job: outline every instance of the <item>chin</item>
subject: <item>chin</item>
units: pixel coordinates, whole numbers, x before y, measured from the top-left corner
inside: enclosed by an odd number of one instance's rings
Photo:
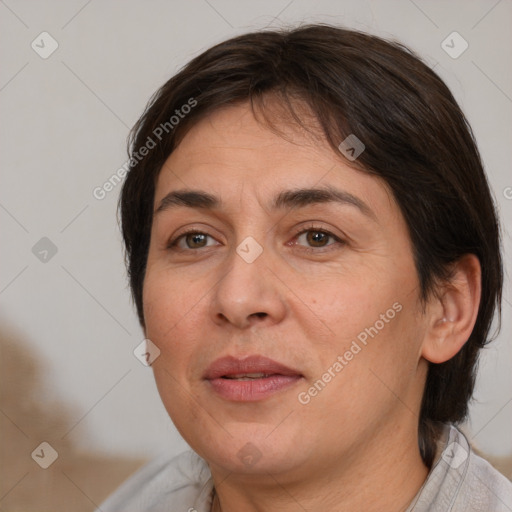
[[[222,429],[216,435],[209,435],[211,443],[204,443],[204,439],[190,439],[189,443],[192,448],[209,463],[230,472],[239,474],[258,475],[278,474],[291,471],[302,464],[304,442],[303,435],[300,441],[297,441],[298,435],[291,432],[289,428],[284,429],[279,433],[262,424],[236,425],[228,424],[226,429],[229,433]]]

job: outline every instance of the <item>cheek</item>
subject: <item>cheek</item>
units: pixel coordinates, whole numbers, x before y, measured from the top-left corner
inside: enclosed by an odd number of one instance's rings
[[[183,437],[188,440],[187,427],[195,423],[202,424],[201,410],[194,406],[195,402],[190,400],[189,377],[201,345],[200,334],[203,330],[197,328],[196,318],[204,304],[195,295],[192,287],[184,285],[179,279],[170,279],[165,272],[155,272],[154,268],[147,272],[143,292],[146,335],[160,350],[160,355],[154,362],[152,366],[157,387],[166,410]]]
[[[381,333],[369,342],[367,378],[373,394],[382,405],[382,411],[393,411],[400,415],[419,415],[419,401],[421,397],[421,391],[423,375],[419,370],[420,355],[423,332],[422,326],[415,320],[417,316],[412,304],[406,304],[401,312],[385,328]],[[366,406],[371,407],[370,402]]]
[[[361,338],[364,338],[365,329],[373,326],[377,322],[378,331],[383,330],[381,315],[389,311],[385,319],[387,328],[388,322],[392,322],[396,314],[393,304],[400,301],[402,295],[399,291],[402,286],[387,279],[380,282],[377,281],[378,276],[371,272],[364,272],[358,273],[352,272],[325,282],[321,288],[313,289],[314,285],[308,290],[304,290],[304,296],[309,297],[310,313],[307,317],[297,315],[299,321],[319,324],[318,320],[322,321],[323,330],[327,333],[330,343],[335,340],[336,349],[341,350],[346,343],[354,339],[362,332]]]
[[[410,391],[416,390],[418,355],[421,333],[416,327],[413,312],[403,304],[403,310],[385,317],[389,322],[368,315],[368,322],[358,316],[359,327],[354,319],[350,321],[352,332],[337,338],[330,348],[324,351],[321,369],[310,382],[302,399],[312,399],[305,412],[314,421],[320,421],[326,430],[348,439],[357,431],[361,432],[369,428],[376,428],[384,418],[397,417],[417,410],[416,395]],[[388,309],[384,308],[380,313],[385,315]]]
[[[309,320],[302,319],[304,330],[308,321],[311,327],[317,315],[330,332],[325,338],[311,338],[311,352],[319,354],[320,367],[317,371],[326,372],[341,358],[342,370],[335,374],[340,376],[332,389],[339,387],[337,392],[356,399],[362,404],[375,399],[375,395],[386,393],[386,384],[390,389],[405,388],[414,377],[418,361],[423,334],[417,296],[418,291],[415,267],[409,264],[397,269],[390,265],[385,271],[375,266],[360,273],[354,272],[325,285],[321,293],[317,291],[312,297],[310,303],[315,315],[309,315]]]
[[[163,272],[149,271],[146,276],[143,292],[144,313],[146,328],[146,337],[152,340],[161,350],[162,359],[174,369],[180,360],[187,360],[188,352],[194,345],[194,340],[197,336],[197,329],[191,324],[190,319],[203,307],[201,296],[197,297],[192,287],[186,285],[178,279],[171,279]]]

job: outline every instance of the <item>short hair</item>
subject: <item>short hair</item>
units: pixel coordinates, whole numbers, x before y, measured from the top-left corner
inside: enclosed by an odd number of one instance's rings
[[[292,28],[257,31],[232,38],[214,46],[194,58],[156,92],[129,135],[130,164],[119,202],[127,266],[131,289],[141,325],[145,328],[142,296],[151,230],[156,179],[165,161],[192,126],[220,108],[247,102],[265,112],[265,100],[275,95],[297,125],[304,126],[303,118],[296,108],[299,103],[306,105],[313,114],[332,149],[344,158],[337,146],[352,133],[365,144],[365,149],[356,160],[346,159],[347,164],[383,179],[390,188],[407,224],[420,285],[420,296],[423,303],[435,292],[437,283],[449,279],[451,265],[467,253],[477,255],[481,266],[482,294],[475,326],[463,348],[447,362],[429,365],[418,424],[420,453],[426,465],[431,467],[442,423],[466,420],[474,387],[479,350],[490,341],[489,333],[495,310],[500,314],[503,276],[499,226],[494,203],[471,128],[447,86],[420,58],[402,44],[360,32],[323,24],[314,24]]]

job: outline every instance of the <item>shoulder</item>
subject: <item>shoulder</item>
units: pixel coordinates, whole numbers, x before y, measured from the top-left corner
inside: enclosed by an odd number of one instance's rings
[[[510,512],[512,508],[512,483],[485,460],[474,453],[467,439],[462,432],[452,425],[447,425],[438,446],[438,452],[435,462],[423,487],[408,511],[421,512],[425,511],[440,512]]]
[[[510,512],[512,509],[512,482],[499,472],[484,459],[470,451],[468,458],[469,462],[467,472],[461,486],[456,502],[460,504],[460,510],[465,512],[472,511],[479,511]]]
[[[206,462],[194,452],[190,450],[171,458],[168,456],[160,457],[144,466],[118,488],[99,508],[104,512],[164,512],[173,509],[186,511],[194,509],[198,512],[209,510],[213,485],[210,472]]]

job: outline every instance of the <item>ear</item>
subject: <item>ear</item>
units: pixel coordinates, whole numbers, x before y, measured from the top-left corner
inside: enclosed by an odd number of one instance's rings
[[[470,336],[477,318],[481,294],[481,267],[478,258],[472,254],[466,254],[454,264],[450,279],[446,282],[439,285],[437,294],[430,301],[427,308],[427,327],[423,342],[421,355],[427,360],[433,363],[442,363],[449,360],[459,352]]]

